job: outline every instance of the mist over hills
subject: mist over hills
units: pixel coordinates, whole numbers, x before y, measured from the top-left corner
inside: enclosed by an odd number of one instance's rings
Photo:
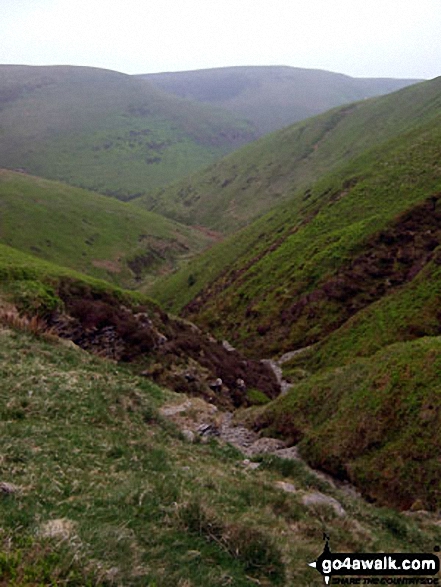
[[[204,106],[166,94],[145,81],[120,73],[95,68],[62,66],[40,67],[1,65],[0,73],[0,166],[25,170],[32,174],[62,181],[125,199],[144,193],[148,189],[167,183],[205,165],[255,137],[255,132],[249,125],[226,111],[208,105]]]
[[[343,104],[353,102],[367,98],[392,92],[422,80],[408,79],[364,78],[354,78],[341,74],[327,71],[280,66],[256,66],[254,67],[230,67],[183,72],[150,74],[140,76],[163,90],[178,96],[222,107],[239,116],[252,122],[260,135],[276,130]]]
[[[223,158],[202,171],[197,172],[182,180],[138,198],[134,203],[187,224],[197,223],[228,233],[233,232],[284,201],[291,201],[297,190],[307,189],[326,174],[337,169],[369,149],[384,142],[425,121],[439,100],[438,81],[418,84],[386,96],[349,104],[296,124],[264,137]]]

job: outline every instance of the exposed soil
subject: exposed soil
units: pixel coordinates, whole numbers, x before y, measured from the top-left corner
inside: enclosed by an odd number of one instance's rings
[[[139,240],[141,246],[145,247],[146,250],[135,255],[127,261],[127,265],[133,273],[137,281],[140,281],[147,270],[151,270],[163,265],[167,260],[171,267],[176,255],[182,255],[188,252],[188,247],[177,239],[173,241],[165,239],[143,235]]]
[[[111,273],[115,273],[116,274],[120,273],[122,269],[120,264],[118,262],[109,260],[92,260],[92,265],[95,267],[104,269]]]

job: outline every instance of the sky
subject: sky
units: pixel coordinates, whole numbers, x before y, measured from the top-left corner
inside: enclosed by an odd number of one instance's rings
[[[189,70],[240,65],[279,65],[328,70],[358,77],[388,77],[429,79],[441,75],[441,0],[0,0],[0,64],[50,65],[59,64],[95,66],[131,74]]]

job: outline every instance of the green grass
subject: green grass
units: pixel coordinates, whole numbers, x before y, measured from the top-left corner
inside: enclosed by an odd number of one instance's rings
[[[286,365],[287,374],[299,364],[309,372],[315,372],[349,363],[360,357],[370,357],[383,348],[395,342],[403,342],[413,340],[423,336],[436,336],[440,334],[439,315],[441,276],[439,265],[439,251],[437,251],[432,262],[410,283],[405,285],[361,311],[320,343],[311,353],[299,357]]]
[[[110,198],[63,184],[9,171],[0,170],[0,199],[1,205],[0,242],[47,260],[126,287],[140,287],[144,281],[152,280],[156,275],[175,269],[182,261],[206,246],[208,239],[202,233]]]
[[[424,337],[412,342],[400,343],[385,347],[369,358],[355,360],[342,367],[325,370],[298,383],[287,395],[273,402],[255,417],[260,426],[268,426],[270,431],[300,441],[299,450],[313,465],[352,482],[366,495],[384,504],[400,508],[410,508],[416,501],[421,507],[437,510],[441,502],[440,486],[441,470],[438,457],[441,441],[439,430],[440,411],[441,337]]]
[[[299,443],[303,455],[310,463],[344,479],[349,479],[368,497],[398,508],[423,507],[437,510],[440,505],[439,430],[439,406],[440,264],[441,237],[439,197],[441,186],[439,159],[441,136],[439,123],[441,114],[440,79],[383,98],[338,111],[271,136],[229,158],[229,164],[237,163],[236,176],[244,171],[240,159],[261,148],[262,160],[255,159],[255,174],[264,169],[269,184],[262,183],[241,192],[239,183],[235,194],[255,195],[258,209],[261,188],[277,186],[277,177],[270,175],[270,158],[265,159],[263,146],[272,143],[273,160],[287,152],[289,141],[297,132],[291,165],[281,164],[279,177],[288,201],[207,252],[179,272],[154,285],[153,297],[228,341],[251,356],[269,357],[313,345],[284,365],[285,376],[295,384],[289,395],[252,410],[251,421],[271,434]],[[315,142],[320,124],[323,132],[316,150],[300,163],[295,158],[302,140]],[[319,179],[314,182],[310,165],[314,160]]]
[[[154,318],[155,313],[162,314],[157,305],[143,294],[122,289],[106,281],[97,279],[24,253],[5,245],[0,245],[0,302],[3,297],[7,302],[13,304],[24,315],[29,317],[36,316],[44,319],[54,311],[64,310],[64,303],[69,301],[69,297],[73,298],[90,295],[95,299],[108,297],[116,304],[125,304],[129,306],[143,304],[149,306]]]
[[[351,286],[355,270],[352,264],[362,255],[367,255],[375,242],[375,254],[382,255],[381,235],[397,229],[405,212],[415,210],[432,197],[436,199],[441,187],[441,177],[438,164],[441,139],[438,123],[432,122],[416,127],[355,158],[337,172],[326,174],[309,189],[296,191],[291,199],[234,236],[213,248],[174,275],[153,285],[151,294],[174,313],[187,306],[185,315],[252,353],[260,356],[281,353],[321,340],[350,317],[349,299],[338,299],[326,294],[326,284],[341,278]],[[431,93],[437,91],[439,83],[436,79],[433,85],[420,85],[403,91],[398,95],[428,89],[427,108],[436,121],[440,117],[440,108]],[[372,283],[372,291],[366,291],[366,298],[360,295],[358,310],[379,298]],[[417,239],[409,256],[417,256],[420,245]],[[377,284],[385,273],[379,259]],[[438,227],[433,227],[434,240],[439,238]],[[303,300],[307,302],[303,308],[295,305]],[[421,96],[419,110],[423,110],[424,102]]]
[[[11,168],[23,168],[32,174],[62,181],[123,199],[128,199],[181,177],[212,162],[226,153],[254,138],[251,126],[227,112],[210,106],[195,105],[189,101],[165,94],[144,80],[115,72],[93,68],[60,66],[53,67],[0,66],[1,91],[0,96],[0,166]]]
[[[440,107],[439,89],[441,81],[439,77],[433,81],[415,85],[390,95],[371,99],[338,108],[264,137],[227,156],[206,169],[155,192],[150,192],[136,200],[140,205],[185,223],[194,224],[198,223],[230,234],[239,228],[245,226],[281,202],[291,202],[296,198],[301,197],[328,173],[337,172],[350,161],[366,152],[426,124],[431,128],[436,125]]]
[[[343,504],[349,514],[341,519],[324,507],[308,507],[301,505],[302,492],[311,489],[315,483],[299,466],[285,470],[265,465],[262,470],[250,471],[242,467],[240,454],[217,444],[189,444],[158,412],[158,405],[175,397],[111,362],[95,359],[85,353],[15,331],[0,329],[1,413],[0,482],[15,485],[15,492],[0,495],[0,576],[9,586],[54,585],[128,585],[212,587],[228,584],[248,586],[258,581],[261,585],[321,584],[321,577],[306,565],[321,553],[323,530],[329,531],[335,551],[430,551],[441,538],[438,527],[430,519],[409,518],[365,504],[359,500],[321,485]],[[285,493],[275,485],[280,478],[295,484],[299,491],[293,495]]]

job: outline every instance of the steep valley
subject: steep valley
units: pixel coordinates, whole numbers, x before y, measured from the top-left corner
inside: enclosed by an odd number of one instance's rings
[[[83,113],[76,98],[62,106],[79,115],[86,128],[96,112],[95,138],[113,143],[95,152],[107,162],[115,175],[95,176],[96,168],[84,166],[91,145],[67,125],[54,142],[41,131],[42,150],[22,157],[21,146],[37,131],[38,117],[20,133],[11,132],[10,166],[20,166],[22,171],[0,170],[0,585],[10,587],[291,587],[293,585],[323,585],[323,578],[309,565],[323,550],[323,536],[328,536],[334,552],[438,552],[441,544],[441,77],[391,94],[340,107],[251,143],[201,171],[157,191],[142,188],[179,179],[164,168],[156,178],[133,177],[129,167],[113,168],[113,158],[126,149],[108,134],[107,123],[118,118],[118,135],[152,143],[163,159],[170,144],[161,143],[176,125],[210,157],[250,137],[250,126],[211,108],[200,110],[183,97],[170,102],[146,81],[88,68],[23,69],[17,86],[16,71],[0,68],[0,75],[13,74],[1,92],[0,122],[25,103],[43,116],[45,91],[66,95],[66,82],[80,84],[86,94],[86,78],[101,79],[97,94],[105,87],[111,95]],[[133,120],[167,115],[174,110],[172,127],[159,139],[142,133]],[[81,157],[62,170],[52,154],[74,135]],[[86,185],[94,192],[30,175],[28,170]],[[0,144],[0,163],[9,150]],[[122,110],[112,110],[116,95]]]

